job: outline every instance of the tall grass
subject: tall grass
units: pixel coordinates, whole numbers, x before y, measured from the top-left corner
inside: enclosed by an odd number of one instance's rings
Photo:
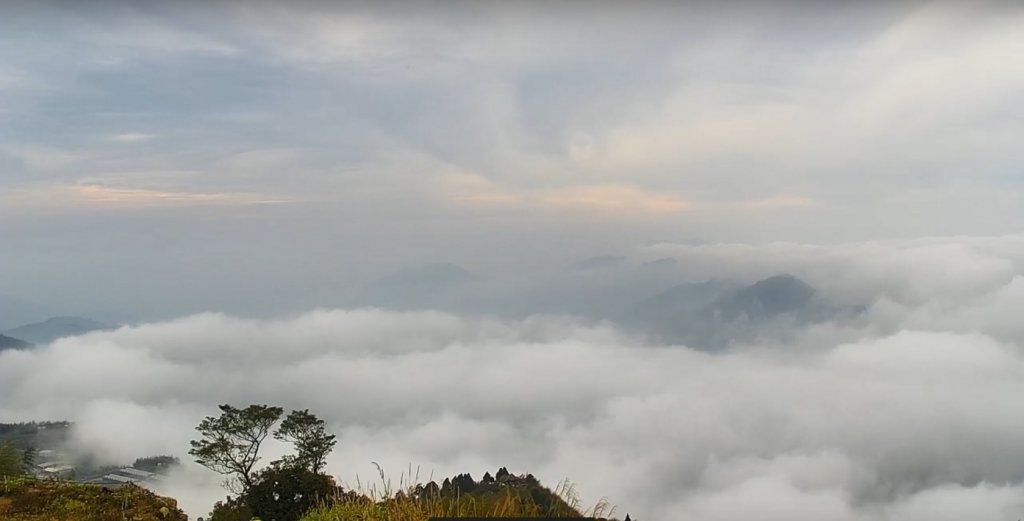
[[[559,499],[546,506],[541,505],[528,490],[517,487],[503,487],[495,493],[442,495],[416,493],[416,487],[421,484],[417,473],[402,474],[396,488],[378,464],[379,483],[373,483],[366,487],[357,479],[357,489],[348,495],[337,498],[331,504],[315,509],[303,517],[302,521],[426,521],[433,517],[509,517],[513,518],[554,517],[568,518],[587,517],[605,519],[613,515],[615,509],[607,500],[602,499],[589,509],[583,510],[575,486],[566,479],[551,492]]]

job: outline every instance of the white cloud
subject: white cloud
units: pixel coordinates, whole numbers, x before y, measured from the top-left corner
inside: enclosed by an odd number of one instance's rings
[[[326,419],[341,441],[328,469],[349,484],[372,477],[374,460],[396,475],[410,464],[421,466],[421,477],[469,471],[479,475],[500,466],[533,473],[552,486],[566,476],[576,481],[591,503],[604,494],[639,519],[724,520],[755,516],[764,519],[814,518],[865,521],[915,521],[919,519],[1017,519],[1024,506],[1024,456],[1017,435],[1024,427],[1024,404],[1010,398],[1024,392],[1024,343],[1015,315],[1023,248],[1019,237],[936,239],[827,248],[776,244],[758,248],[735,245],[655,246],[657,255],[671,249],[682,262],[750,276],[787,265],[795,272],[848,278],[823,287],[834,296],[857,289],[889,295],[870,306],[863,324],[802,332],[804,349],[755,346],[715,355],[680,347],[643,344],[610,328],[539,316],[517,321],[470,318],[436,312],[395,313],[376,310],[322,310],[280,320],[255,322],[211,313],[62,340],[34,351],[0,354],[0,415],[10,418],[69,418],[79,423],[74,446],[114,459],[165,452],[184,455],[194,425],[218,403],[274,403],[291,408],[309,408]],[[216,492],[200,470],[188,468],[191,477],[168,488],[195,514],[204,513]],[[268,457],[285,448],[272,445]]]
[[[638,251],[638,258],[650,260],[671,256],[691,268],[696,277],[712,276],[750,278],[770,276],[782,272],[789,272],[808,280],[831,295],[851,302],[870,303],[882,296],[915,307],[927,302],[960,303],[1003,287],[1013,279],[1024,264],[1024,237],[1017,235],[995,237],[942,237],[829,244],[808,244],[781,242],[762,244],[723,243],[691,244],[657,243]]]
[[[726,11],[689,10],[685,17],[638,10],[561,11],[543,18],[523,8],[411,12],[341,7],[310,11],[224,4],[211,11],[95,11],[93,19],[38,16],[13,49],[43,49],[0,72],[0,90],[19,94],[0,108],[13,111],[15,137],[46,146],[1,145],[18,178],[0,187],[0,206],[16,246],[3,255],[7,286],[77,302],[97,299],[182,309],[267,301],[285,308],[334,298],[342,283],[385,266],[465,253],[485,264],[542,266],[593,248],[612,248],[643,237],[714,233],[734,227],[750,238],[815,235],[842,242],[850,234],[1000,233],[1020,222],[1021,105],[1024,21],[1019,10],[997,6],[976,10],[935,3],[886,13],[854,10],[830,35],[831,17],[782,9],[782,23],[755,10],[726,24]],[[79,423],[75,447],[109,458],[185,452],[194,425],[218,403],[268,402],[315,410],[342,436],[329,470],[351,483],[375,459],[394,472],[411,462],[441,475],[509,466],[553,484],[567,475],[592,499],[604,494],[641,519],[821,519],[852,520],[1019,519],[1024,507],[1024,404],[1024,331],[1017,312],[1024,304],[1024,237],[1017,235],[812,244],[656,244],[630,260],[677,259],[687,278],[732,277],[750,281],[782,272],[798,274],[840,304],[867,306],[857,321],[813,325],[795,331],[792,346],[757,345],[715,356],[678,347],[650,346],[610,328],[548,317],[503,321],[444,314],[325,310],[274,321],[250,321],[212,313],[69,339],[33,351],[0,353],[0,417],[69,418]],[[551,298],[600,295],[602,275],[565,282],[543,277],[486,281],[486,290],[529,293],[522,308],[535,311]],[[208,474],[193,468],[170,489],[200,515],[219,494]],[[291,201],[291,192],[319,202],[304,215],[236,216],[236,206]],[[123,208],[184,209],[121,221],[101,212]],[[187,13],[232,14],[212,26]],[[97,151],[75,143],[75,132],[108,147]],[[182,88],[162,90],[168,76],[182,79]],[[214,216],[192,210],[211,206],[230,207]],[[76,169],[75,178],[36,180]],[[47,212],[73,214],[70,219],[41,219]],[[282,293],[252,290],[253,279]]]
[[[130,144],[143,142],[151,140],[155,138],[156,134],[138,133],[125,133],[113,135],[110,139],[115,142],[120,143]]]

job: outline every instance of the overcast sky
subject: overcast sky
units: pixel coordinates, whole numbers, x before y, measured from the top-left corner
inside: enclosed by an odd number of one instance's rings
[[[0,420],[67,419],[77,423],[72,446],[115,463],[156,453],[184,454],[197,422],[221,403],[266,402],[314,410],[341,436],[328,470],[349,484],[378,460],[395,476],[411,461],[438,475],[508,468],[537,474],[546,485],[570,476],[592,501],[604,494],[643,520],[825,519],[847,521],[1019,520],[1024,509],[1024,406],[1024,333],[1018,311],[1024,307],[1024,8],[1021,2],[628,2],[420,2],[413,6],[381,2],[0,2],[0,326],[14,326],[14,317],[74,313],[136,325],[0,354]],[[786,336],[754,335],[718,354],[659,343],[613,326],[555,312],[626,307],[674,284],[718,278],[748,282],[787,272],[812,284],[824,301],[855,313],[784,325]],[[448,262],[426,273],[443,281],[472,280],[444,311],[339,309],[367,287],[385,292],[417,282],[406,268]],[[169,490],[195,515],[223,496],[216,477],[191,464]]]
[[[308,308],[355,284],[419,262],[451,261],[485,273],[535,269],[661,240],[837,242],[882,238],[1014,232],[1024,224],[1022,171],[1024,118],[1024,14],[1019,3],[751,3],[611,6],[598,3],[418,3],[415,7],[386,3],[143,3],[5,2],[0,37],[0,291],[71,310],[132,311],[144,318],[206,309],[263,312]],[[278,307],[252,304],[268,291],[277,292]]]

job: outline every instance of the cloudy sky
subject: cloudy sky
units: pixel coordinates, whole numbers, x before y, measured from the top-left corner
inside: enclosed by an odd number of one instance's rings
[[[814,518],[844,521],[1018,520],[1024,515],[1024,405],[1024,330],[1018,317],[1024,299],[1024,6],[1014,2],[775,2],[603,3],[425,2],[416,4],[280,2],[0,2],[0,312],[0,327],[12,327],[13,316],[77,314],[134,325],[0,354],[0,420],[65,419],[77,422],[72,448],[115,462],[158,453],[184,454],[195,425],[219,403],[273,403],[320,413],[342,440],[327,469],[348,484],[374,475],[373,460],[396,476],[411,463],[436,476],[508,467],[553,484],[570,477],[591,503],[603,495],[644,521]],[[783,325],[784,335],[753,335],[717,354],[657,339],[598,319],[679,283],[723,279],[745,284],[784,272],[802,278],[832,305],[858,313]],[[191,464],[167,491],[200,516],[222,495],[217,477]],[[367,309],[352,305],[367,290],[389,293],[400,309]],[[431,301],[437,283],[466,281],[469,290]]]
[[[453,3],[389,4],[142,3],[5,2],[0,33],[0,290],[70,312],[117,312],[150,319],[209,309],[268,314],[332,304],[332,296],[368,279],[418,263],[450,261],[485,273],[537,269],[661,240],[837,242],[914,236],[1010,234],[1024,224],[1019,138],[1024,130],[1024,10],[1012,3],[861,3],[842,6],[776,2],[660,5]],[[277,305],[256,304],[267,290],[275,292]]]

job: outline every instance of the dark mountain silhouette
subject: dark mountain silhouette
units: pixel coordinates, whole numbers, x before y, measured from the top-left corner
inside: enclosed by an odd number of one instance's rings
[[[681,314],[690,313],[710,305],[730,294],[735,292],[741,287],[738,283],[722,279],[712,279],[705,282],[681,284],[673,287],[639,303],[629,312],[630,316],[638,320],[675,319]]]
[[[0,351],[11,349],[21,349],[26,348],[32,345],[19,339],[4,335],[0,334]]]
[[[114,329],[110,326],[88,318],[64,316],[66,317],[55,317],[36,323],[28,324],[4,331],[4,334],[36,344],[47,344],[59,338],[80,335],[94,331]]]
[[[738,290],[732,295],[720,301],[719,305],[727,320],[731,320],[746,317],[753,319],[761,319],[774,317],[784,313],[800,312],[806,308],[811,302],[816,293],[815,289],[803,281],[791,275],[784,274],[770,277]]]
[[[795,326],[823,321],[856,313],[856,310],[840,308],[831,304],[810,285],[799,278],[786,274],[769,277],[746,286],[733,281],[714,279],[704,282],[678,285],[638,303],[618,320],[628,328],[644,333],[663,341],[682,344],[699,349],[721,349],[734,343],[774,336],[785,336]]]

